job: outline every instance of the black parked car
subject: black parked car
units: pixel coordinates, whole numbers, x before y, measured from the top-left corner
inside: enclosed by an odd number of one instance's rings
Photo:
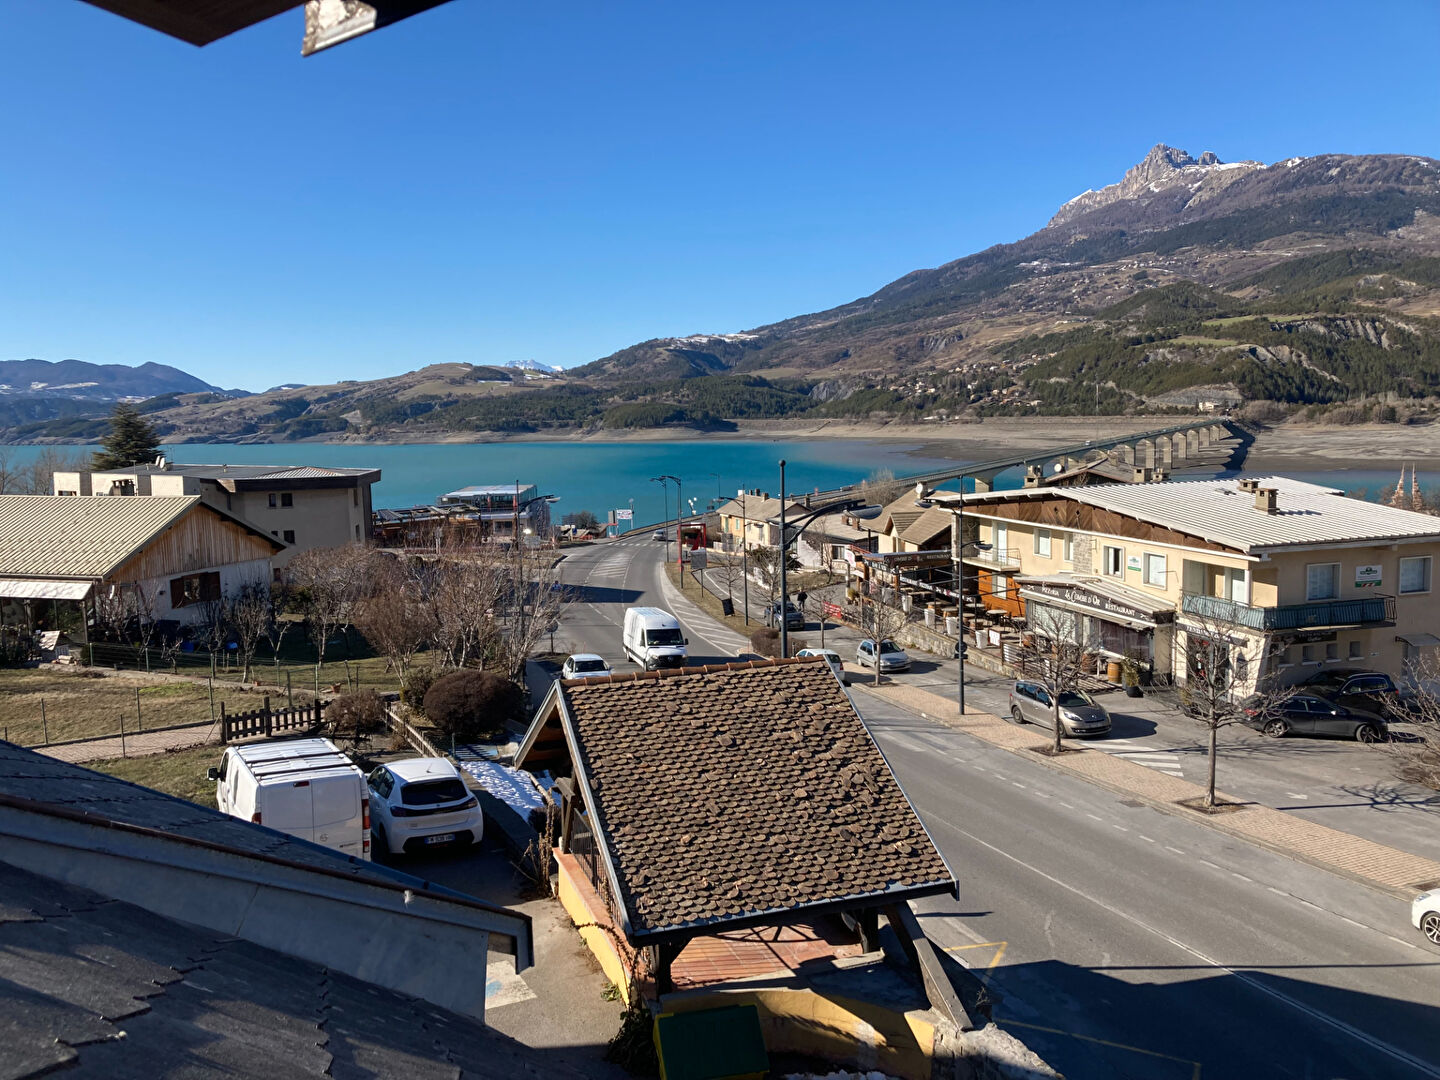
[[[803,612],[791,601],[785,601],[784,608],[785,629],[791,631],[805,629],[805,618]],[[777,601],[767,609],[766,625],[778,628],[780,624],[780,620],[782,605]]]
[[[1299,693],[1274,706],[1267,706],[1260,698],[1251,698],[1243,707],[1246,716],[1245,723],[1268,737],[1277,738],[1292,734],[1345,737],[1368,743],[1388,741],[1389,733],[1384,717],[1375,712],[1343,704],[1312,693]]]
[[[1376,713],[1387,718],[1396,718],[1394,711],[1399,695],[1395,684],[1389,675],[1379,671],[1349,668],[1337,668],[1318,672],[1297,684],[1308,693],[1315,694],[1342,705]]]

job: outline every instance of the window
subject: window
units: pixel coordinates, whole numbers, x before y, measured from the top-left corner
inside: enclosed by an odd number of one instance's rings
[[[997,598],[1002,599],[1008,598],[1008,594],[1009,580],[1007,576],[1002,574],[992,574],[992,595]]]
[[[1073,563],[1074,559],[1074,535],[1067,532],[1064,536],[1062,546],[1062,560],[1068,563]]]
[[[1337,643],[1326,643],[1325,650],[1326,653],[1325,658],[1328,663],[1339,660],[1339,648]]]
[[[1147,553],[1144,558],[1144,578],[1145,584],[1156,587],[1165,588],[1167,581],[1167,561],[1166,556]]]
[[[1308,564],[1306,570],[1306,601],[1328,600],[1339,598],[1339,563],[1327,563],[1325,564]]]
[[[352,490],[352,506],[358,507],[358,488]]]
[[[1050,529],[1037,529],[1034,533],[1034,554],[1044,558],[1050,558],[1052,553],[1052,535]]]
[[[1292,647],[1286,646],[1281,652],[1279,658],[1279,663],[1283,666],[1288,666],[1294,663]]]
[[[1303,645],[1301,651],[1301,657],[1302,663],[1312,663],[1316,662],[1315,649],[1315,645]]]
[[[1431,587],[1431,556],[1401,558],[1399,562],[1398,589],[1401,594],[1429,592]]]
[[[1124,552],[1123,548],[1111,546],[1104,546],[1103,553],[1102,572],[1111,576],[1122,576],[1124,571]]]
[[[295,543],[295,530],[284,530],[283,537],[284,542],[292,544]]]
[[[1348,645],[1348,659],[1353,660],[1357,660],[1362,658],[1362,650],[1360,640],[1351,640]]]
[[[268,506],[271,508],[275,508],[278,504],[277,494],[273,493],[268,493]]]
[[[78,497],[78,492],[74,490],[61,490],[57,491],[57,496],[67,496]]]
[[[280,504],[282,508],[293,507],[293,493],[286,492],[280,495]]]
[[[193,604],[219,600],[221,596],[220,576],[218,572],[208,572],[188,575],[170,580],[171,608],[179,608]]]
[[[1224,572],[1223,587],[1223,597],[1237,603],[1249,604],[1249,595],[1245,580],[1245,570],[1236,568],[1226,568]]]

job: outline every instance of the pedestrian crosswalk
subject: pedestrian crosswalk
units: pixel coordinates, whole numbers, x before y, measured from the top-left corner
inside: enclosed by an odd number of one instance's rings
[[[613,581],[623,579],[630,568],[632,554],[628,549],[620,548],[608,554],[594,565],[587,574],[587,581]]]
[[[1157,770],[1178,778],[1183,778],[1182,757],[1175,752],[1156,749],[1138,740],[1106,738],[1091,741],[1086,745],[1140,765]]]

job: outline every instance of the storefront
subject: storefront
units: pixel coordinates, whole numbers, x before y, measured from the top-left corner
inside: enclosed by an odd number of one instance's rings
[[[1136,590],[1092,576],[1061,574],[1045,576],[1017,575],[1014,580],[1026,608],[1026,621],[1031,630],[1048,625],[1064,629],[1075,640],[1092,645],[1099,653],[1117,659],[1129,656],[1158,675],[1170,675],[1175,611],[1160,601]]]

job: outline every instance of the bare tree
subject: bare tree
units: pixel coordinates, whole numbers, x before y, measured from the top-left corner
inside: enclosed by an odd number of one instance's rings
[[[533,550],[521,547],[507,561],[511,564],[509,618],[505,633],[500,640],[500,656],[505,676],[519,680],[523,675],[525,661],[547,634],[551,633],[557,624],[567,595],[559,580],[555,556],[547,550]]]
[[[1099,648],[1090,621],[1074,613],[1048,606],[1032,604],[1028,606],[1026,618],[1029,634],[1025,644],[1025,655],[1038,671],[1038,675],[1028,676],[1044,688],[1049,699],[1052,713],[1052,752],[1061,753],[1064,730],[1061,714],[1063,695],[1078,691],[1081,677],[1093,666]]]
[[[1234,634],[1234,626],[1215,617],[1188,612],[1180,629],[1185,635],[1184,678],[1178,692],[1182,711],[1206,728],[1208,764],[1204,807],[1216,806],[1215,792],[1218,757],[1218,731],[1224,727],[1260,718],[1267,734],[1285,730],[1280,710],[1295,691],[1278,686],[1269,672],[1271,666],[1261,644]]]
[[[727,597],[733,601],[735,586],[740,583],[744,565],[739,561],[712,551],[707,557],[707,574],[724,588]]]
[[[273,617],[270,589],[267,583],[253,582],[244,585],[225,599],[224,621],[235,640],[242,668],[242,682],[250,682],[253,663],[260,641],[267,636]]]
[[[1440,654],[1432,650],[1424,659],[1411,662],[1401,684],[1400,699],[1390,711],[1392,718],[1404,723],[1406,728],[1399,738],[1387,745],[1387,750],[1394,758],[1397,776],[1401,779],[1440,791]]]
[[[883,602],[878,598],[873,598],[865,607],[865,623],[876,645],[876,653],[873,676],[876,686],[880,681],[879,649],[882,643],[899,635],[901,631],[913,621],[913,615],[899,606],[893,606]]]
[[[436,637],[435,606],[425,601],[423,591],[428,576],[420,563],[396,558],[382,558],[370,560],[371,583],[366,595],[357,603],[354,618],[355,625],[373,647],[386,656],[389,668],[397,673],[403,685],[416,654]]]
[[[0,494],[51,494],[53,490],[53,474],[57,471],[78,471],[90,468],[86,455],[48,447],[28,460],[22,461],[14,459],[8,450],[0,449]]]
[[[364,568],[369,553],[357,544],[343,547],[308,550],[300,553],[291,561],[286,571],[294,590],[294,597],[306,621],[306,626],[316,651],[317,678],[323,666],[328,643],[350,616],[352,607],[365,584]]]
[[[913,488],[913,484],[896,478],[892,470],[887,468],[874,471],[859,485],[860,496],[870,503],[885,506],[899,498]]]

